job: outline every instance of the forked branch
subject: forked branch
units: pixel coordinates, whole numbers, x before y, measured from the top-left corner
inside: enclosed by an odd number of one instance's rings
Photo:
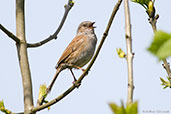
[[[73,7],[74,3],[72,0],[70,0],[67,2],[69,3],[64,6],[65,7],[65,11],[62,19],[59,26],[58,27],[54,34],[50,35],[49,37],[44,39],[45,40],[39,41],[41,42],[30,44],[32,43],[27,43],[27,47],[30,48],[38,47],[43,45],[44,44],[45,44],[54,39],[57,39],[57,36],[63,26],[66,19],[71,8]]]

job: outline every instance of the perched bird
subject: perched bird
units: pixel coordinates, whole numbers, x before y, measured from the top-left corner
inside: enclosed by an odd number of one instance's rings
[[[92,57],[94,53],[96,47],[97,39],[94,30],[95,27],[93,26],[95,22],[87,21],[85,21],[81,23],[78,28],[77,31],[75,38],[72,40],[65,50],[57,63],[56,68],[57,70],[55,75],[50,85],[47,89],[47,90],[49,93],[56,79],[61,71],[65,69],[69,69],[71,72],[75,82],[76,80],[76,79],[72,70],[73,68],[78,69],[80,69],[84,71],[85,70],[81,68],[88,63]]]

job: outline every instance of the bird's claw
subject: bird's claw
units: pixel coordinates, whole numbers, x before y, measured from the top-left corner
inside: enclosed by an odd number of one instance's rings
[[[78,87],[82,84],[80,83],[76,83],[77,80],[76,80],[72,82],[75,87],[78,88],[80,88]]]

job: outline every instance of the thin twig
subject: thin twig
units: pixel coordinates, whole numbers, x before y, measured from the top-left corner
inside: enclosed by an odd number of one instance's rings
[[[20,43],[20,39],[11,32],[5,28],[1,23],[0,25],[0,29],[13,40],[17,43]]]
[[[132,103],[133,101],[133,91],[134,87],[133,82],[133,58],[134,54],[132,52],[132,43],[131,28],[130,15],[129,8],[129,4],[128,0],[126,0],[124,1],[125,17],[125,30],[126,34],[125,32],[126,36],[125,34],[126,40],[127,54],[126,56],[128,68],[128,90],[127,103]]]
[[[44,44],[45,44],[54,39],[57,39],[57,36],[63,26],[68,14],[70,10],[73,6],[74,4],[72,0],[70,0],[67,2],[69,3],[64,6],[65,7],[65,11],[62,19],[59,26],[58,27],[54,34],[49,36],[50,37],[43,39],[45,40],[39,41],[41,42],[30,44],[32,43],[27,43],[27,47],[29,48],[33,48],[41,46]]]
[[[32,110],[32,112],[36,112],[46,108],[56,103],[62,99],[70,93],[76,88],[79,87],[76,85],[79,85],[87,74],[88,74],[88,72],[94,63],[102,47],[107,36],[112,23],[117,12],[122,1],[123,0],[118,0],[118,1],[114,8],[110,18],[107,26],[105,31],[103,35],[100,43],[93,58],[89,64],[88,66],[83,73],[75,83],[74,85],[73,85],[62,94],[56,98],[47,103],[40,106],[34,107]]]
[[[157,30],[156,24],[159,17],[158,13],[154,18],[150,18],[148,19],[150,24],[151,24],[154,34]],[[166,59],[163,59],[163,66],[167,73],[169,78],[171,79],[171,71],[170,66]],[[171,82],[170,81],[170,83],[171,83]]]
[[[151,24],[154,34],[157,30],[157,28],[156,24],[159,17],[158,13],[154,18],[150,18],[148,19],[150,24]]]

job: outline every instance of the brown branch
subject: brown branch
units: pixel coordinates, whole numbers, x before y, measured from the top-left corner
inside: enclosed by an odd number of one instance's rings
[[[5,28],[2,24],[0,24],[0,28],[6,35],[17,43],[20,43],[20,39],[11,32]]]
[[[94,56],[88,66],[83,73],[75,83],[74,85],[73,85],[62,94],[56,98],[47,103],[40,106],[34,107],[32,110],[32,112],[36,112],[46,108],[58,102],[70,93],[76,88],[79,87],[76,85],[79,85],[87,74],[88,74],[88,72],[94,63],[102,47],[107,36],[112,23],[117,12],[122,1],[123,0],[118,0],[118,1],[114,8],[110,18],[107,26],[105,31],[103,35],[100,43],[98,47]]]
[[[150,24],[151,24],[154,34],[157,30],[156,24],[159,17],[158,13],[154,18],[150,18],[148,19]],[[163,66],[166,71],[168,75],[169,79],[171,79],[171,71],[169,63],[168,64],[167,59],[163,59]],[[170,81],[170,83],[171,83],[171,82]]]
[[[125,30],[126,34],[125,32],[126,41],[127,53],[126,57],[128,68],[128,90],[127,103],[132,103],[133,101],[133,91],[134,87],[133,82],[133,58],[134,54],[132,52],[132,43],[131,28],[130,15],[129,8],[129,4],[128,0],[126,0],[124,1],[125,17]]]
[[[154,32],[158,31],[157,30],[156,24],[159,17],[158,13],[155,17],[152,17],[148,19],[150,24],[151,24],[153,31]]]
[[[32,85],[31,76],[29,64],[27,52],[26,40],[25,35],[25,23],[24,6],[25,0],[16,0],[16,35],[19,39],[20,37],[20,42],[21,43],[17,44],[18,55],[20,68],[21,72],[23,87],[24,103],[24,114],[31,114],[30,111],[30,110],[33,106],[33,102]]]
[[[165,58],[164,60],[163,58],[163,66],[167,73],[169,77],[170,80],[171,78],[171,72],[170,65]],[[171,82],[170,81],[170,83],[171,83]]]
[[[70,0],[67,2],[69,3],[64,6],[65,7],[65,11],[63,17],[59,26],[53,35],[51,35],[47,38],[44,39],[46,40],[43,40],[37,43],[32,43],[34,44],[27,43],[27,47],[30,48],[38,47],[43,45],[44,44],[45,44],[54,39],[57,39],[57,36],[63,26],[68,14],[70,10],[73,6],[74,4],[72,0]]]

